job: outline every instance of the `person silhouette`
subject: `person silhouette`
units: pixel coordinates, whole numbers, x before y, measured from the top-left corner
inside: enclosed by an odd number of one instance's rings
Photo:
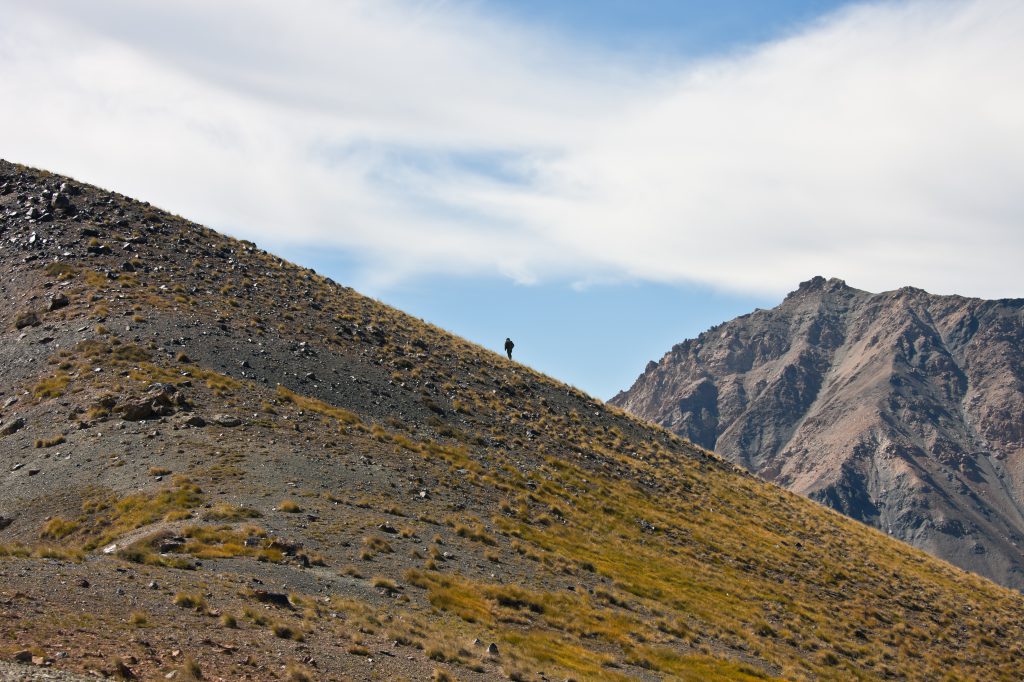
[[[509,359],[512,360],[512,351],[515,345],[510,338],[506,338],[504,345],[505,350]]]

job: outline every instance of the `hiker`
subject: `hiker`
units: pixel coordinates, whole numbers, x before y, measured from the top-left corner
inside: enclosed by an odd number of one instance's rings
[[[510,338],[506,338],[504,345],[504,348],[510,360],[512,359],[512,351],[515,345]]]

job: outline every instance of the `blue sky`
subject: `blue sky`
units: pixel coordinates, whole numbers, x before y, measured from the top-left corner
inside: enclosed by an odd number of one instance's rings
[[[911,284],[931,291],[993,298],[1022,296],[1024,121],[1024,4],[1018,0],[730,1],[380,0],[179,0],[167,3],[0,0],[1,156],[123,192],[260,245],[495,350],[511,335],[521,361],[605,399],[628,386],[646,364],[683,339],[756,307],[770,307],[811,275],[837,276],[873,292]]]
[[[710,326],[760,307],[776,306],[781,296],[725,293],[709,286],[635,281],[578,286],[566,279],[524,285],[505,277],[450,277],[436,275],[415,277],[387,287],[362,287],[383,301],[499,352],[507,335],[516,342],[514,358],[604,399],[630,386],[649,360],[660,358],[674,343],[696,336]],[[800,0],[711,2],[688,0],[553,2],[549,0],[485,0],[479,4],[494,16],[555,32],[571,40],[631,54],[636,59],[653,59],[661,66],[678,58],[694,59],[746,49],[791,31],[847,3],[837,0]],[[337,254],[327,257],[305,250],[297,250],[287,255],[343,282],[361,279],[358,262]],[[454,160],[482,173],[507,177],[502,160],[472,155]],[[416,161],[429,166],[429,158]]]
[[[576,40],[596,43],[617,50],[674,56],[704,56],[745,48],[775,39],[851,2],[847,0],[596,0],[588,1],[568,0],[481,0],[480,4],[489,10],[515,21],[555,30]]]
[[[729,295],[709,287],[638,282],[601,284],[580,288],[562,280],[524,286],[502,277],[449,277],[437,275],[409,279],[379,290],[363,287],[362,292],[500,353],[506,336],[515,342],[514,358],[605,400],[632,384],[649,360],[660,358],[674,343],[696,336],[710,326],[761,307],[770,307],[780,302],[777,296]],[[284,256],[344,283],[361,279],[360,263],[341,255],[284,249]]]

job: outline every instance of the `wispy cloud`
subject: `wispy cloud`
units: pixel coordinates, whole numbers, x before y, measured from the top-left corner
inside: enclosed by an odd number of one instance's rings
[[[868,4],[840,12],[779,41],[735,54],[646,71],[642,58],[603,53],[561,37],[492,21],[472,6],[431,2],[210,2],[141,3],[129,1],[66,2],[5,3],[0,35],[0,155],[70,173],[143,198],[203,222],[270,245],[306,245],[355,253],[376,285],[423,273],[500,274],[525,282],[557,278],[581,282],[631,279],[704,283],[732,290],[782,292],[813,273],[844,276],[851,284],[877,290],[912,283],[934,291],[1020,297],[1019,260],[1024,251],[1024,78],[1024,5],[1014,0],[921,1]]]

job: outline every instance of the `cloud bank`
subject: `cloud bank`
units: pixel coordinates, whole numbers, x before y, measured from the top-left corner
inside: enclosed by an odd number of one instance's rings
[[[838,275],[870,291],[911,284],[934,291],[993,297],[1024,296],[1018,272],[1024,245],[1024,40],[1024,3],[1008,0],[888,2],[853,6],[774,42],[737,53],[649,68],[642,55],[612,54],[536,28],[495,23],[478,6],[381,0],[334,2],[328,0],[141,3],[129,0],[4,2],[0,29],[0,155],[107,186],[264,245],[342,251],[362,264],[363,284],[377,288],[422,274],[501,275],[523,282],[632,280],[705,284],[733,292],[782,293],[813,274]]]

